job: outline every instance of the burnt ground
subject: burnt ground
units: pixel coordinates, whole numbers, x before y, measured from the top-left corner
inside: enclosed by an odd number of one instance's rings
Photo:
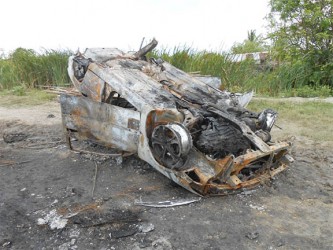
[[[204,198],[197,202],[182,206],[166,208],[153,208],[136,205],[137,200],[158,202],[167,200],[192,199],[198,197],[177,186],[135,156],[113,158],[69,151],[62,138],[60,111],[57,102],[26,109],[0,108],[0,248],[23,249],[333,249],[333,152],[330,144],[317,143],[304,138],[296,138],[292,153],[295,161],[291,167],[270,182],[252,191],[247,191],[236,195]],[[53,225],[44,224],[52,212],[67,218],[65,227],[61,229],[51,229]],[[89,147],[100,152],[106,150],[87,143],[80,143],[79,147]]]

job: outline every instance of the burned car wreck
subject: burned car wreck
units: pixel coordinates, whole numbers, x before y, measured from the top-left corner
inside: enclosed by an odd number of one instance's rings
[[[147,58],[146,54],[157,46],[156,39],[135,53],[125,53],[117,49],[87,49],[83,55],[79,53],[69,58],[68,72],[72,82],[79,92],[80,96],[62,94],[60,98],[64,130],[66,134],[67,141],[71,146],[71,139],[88,140],[110,147],[116,148],[124,152],[135,153],[143,160],[149,163],[152,167],[181,186],[194,193],[201,195],[224,195],[255,187],[287,168],[292,159],[288,154],[291,142],[272,142],[270,132],[278,115],[274,110],[267,109],[259,113],[249,111],[245,107],[252,97],[252,93],[241,95],[232,94],[209,85],[197,78],[180,70],[161,59]]]

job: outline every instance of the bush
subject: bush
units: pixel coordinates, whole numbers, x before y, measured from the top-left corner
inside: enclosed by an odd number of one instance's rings
[[[22,96],[26,95],[26,88],[22,85],[18,86],[14,86],[11,91],[12,94],[18,96]]]

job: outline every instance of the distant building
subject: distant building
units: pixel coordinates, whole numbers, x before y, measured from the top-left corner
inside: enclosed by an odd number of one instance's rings
[[[239,62],[243,61],[247,59],[252,59],[258,64],[263,64],[267,60],[269,56],[269,52],[267,51],[263,52],[248,53],[240,54],[233,54],[231,57],[231,61],[235,62]]]

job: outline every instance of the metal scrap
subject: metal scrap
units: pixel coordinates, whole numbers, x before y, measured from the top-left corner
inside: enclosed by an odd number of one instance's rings
[[[252,98],[253,92],[238,94],[220,90],[213,84],[207,84],[207,80],[184,72],[159,58],[147,58],[147,53],[157,46],[155,39],[137,52],[124,53],[118,49],[87,49],[83,54],[79,53],[69,58],[68,73],[73,84],[82,96],[65,94],[60,95],[63,125],[68,145],[72,150],[71,139],[88,140],[132,154],[136,154],[158,171],[189,191],[199,195],[223,195],[235,193],[257,186],[287,168],[292,159],[287,155],[292,142],[286,141],[276,142],[272,140],[270,132],[278,116],[277,112],[271,109],[266,109],[261,112],[253,112],[245,108]],[[159,204],[165,207],[169,204]]]
[[[196,198],[194,199],[183,199],[174,201],[172,200],[163,201],[155,202],[145,202],[141,200],[141,199],[134,202],[135,205],[146,206],[146,207],[165,208],[178,206],[187,205],[196,202],[197,202],[201,200],[201,198]]]

